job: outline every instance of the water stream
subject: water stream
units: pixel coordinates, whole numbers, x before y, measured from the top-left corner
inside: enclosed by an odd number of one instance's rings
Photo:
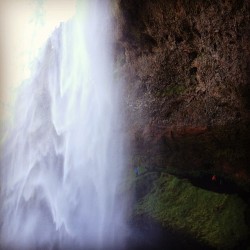
[[[81,1],[76,15],[73,19],[57,28],[42,51],[34,67],[32,77],[20,86],[15,112],[14,125],[3,147],[1,155],[1,195],[0,240],[2,249],[97,249],[114,247],[122,242],[124,222],[124,206],[118,202],[118,194],[124,163],[123,140],[120,132],[121,126],[121,119],[119,105],[119,85],[113,79],[112,42],[110,9],[106,1]]]

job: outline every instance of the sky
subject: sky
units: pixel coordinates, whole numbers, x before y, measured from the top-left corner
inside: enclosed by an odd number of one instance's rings
[[[55,28],[62,22],[66,21],[72,17],[75,12],[76,0],[0,0],[0,121],[8,120],[11,116],[11,112],[18,87],[22,81],[28,78],[30,74],[29,66],[36,56],[39,50],[50,36]]]

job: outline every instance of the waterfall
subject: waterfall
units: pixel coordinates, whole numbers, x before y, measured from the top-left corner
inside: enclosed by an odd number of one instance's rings
[[[10,131],[9,136],[1,150],[1,189],[0,246],[4,249],[106,249],[122,244],[124,223],[124,207],[119,201],[119,187],[121,180],[124,163],[123,140],[121,130],[121,120],[119,100],[120,94],[119,85],[113,78],[112,45],[112,31],[110,7],[107,1],[90,0],[80,2],[78,7],[79,11],[73,19],[62,24],[56,29],[41,52],[33,69],[32,77],[20,86],[15,111],[14,126]]]

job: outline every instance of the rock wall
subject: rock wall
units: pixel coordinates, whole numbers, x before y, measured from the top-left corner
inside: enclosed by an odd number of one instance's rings
[[[190,174],[194,171],[216,173],[241,181],[249,182],[250,172],[248,165],[249,161],[250,143],[249,121],[250,101],[250,2],[246,0],[154,0],[114,0],[116,39],[116,57],[119,75],[123,77],[125,85],[125,93],[124,105],[126,109],[128,130],[133,146],[133,161],[137,164],[143,164],[152,168],[168,168],[176,172],[186,172]]]

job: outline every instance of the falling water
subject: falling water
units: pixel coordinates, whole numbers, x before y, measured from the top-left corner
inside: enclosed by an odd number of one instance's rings
[[[5,249],[49,249],[53,248],[64,249],[85,249],[114,247],[122,242],[123,216],[123,206],[118,201],[118,194],[124,160],[123,155],[123,141],[120,130],[121,118],[119,114],[119,85],[113,79],[113,65],[112,60],[110,11],[107,1],[90,1],[83,1],[80,10],[73,19],[57,28],[45,46],[33,70],[33,75],[30,80],[22,84],[17,102],[15,116],[15,126],[11,131],[8,139],[4,145],[1,160],[1,194],[0,245]]]

